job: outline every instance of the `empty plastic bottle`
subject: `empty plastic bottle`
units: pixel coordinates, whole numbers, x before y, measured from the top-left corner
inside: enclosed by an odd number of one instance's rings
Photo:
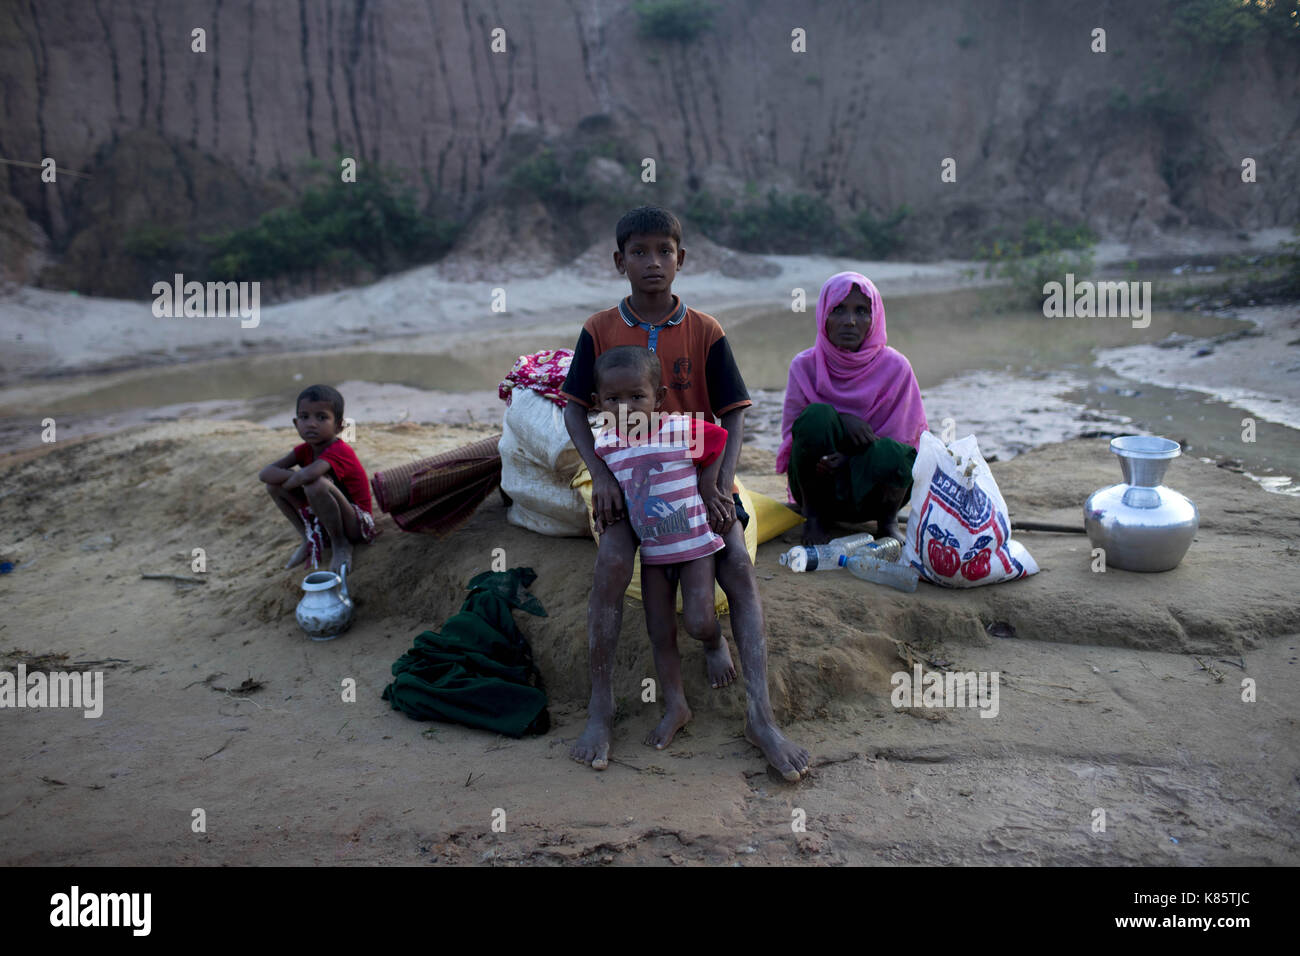
[[[901,545],[896,539],[889,537],[874,539],[870,533],[861,533],[833,539],[824,545],[808,546],[797,546],[779,557],[779,563],[795,572],[835,570],[842,566],[840,559],[860,553],[874,553],[889,561],[897,560],[901,552]]]
[[[871,554],[859,554],[840,559],[840,564],[847,567],[852,574],[861,579],[888,586],[904,592],[912,592],[916,591],[919,573],[912,566],[882,560]]]
[[[842,547],[833,542],[824,545],[806,546],[797,546],[779,556],[779,563],[794,572],[821,571],[836,570],[840,567],[839,560],[848,556]]]
[[[901,543],[891,537],[874,538],[870,533],[859,533],[833,539],[825,544],[812,546],[796,546],[778,558],[779,563],[794,572],[836,570],[843,566],[840,559],[863,553],[873,553],[887,561],[897,561],[901,556]]]
[[[883,536],[874,540],[857,550],[848,552],[851,557],[855,553],[874,556],[883,561],[892,563],[897,562],[901,559],[902,551],[902,543],[892,536]]]

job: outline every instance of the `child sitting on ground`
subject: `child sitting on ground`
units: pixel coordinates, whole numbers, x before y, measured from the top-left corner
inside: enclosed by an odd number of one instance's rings
[[[319,565],[325,546],[332,549],[330,569],[336,573],[353,562],[353,542],[371,542],[377,535],[371,511],[371,495],[367,474],[352,448],[338,436],[343,426],[344,399],[338,391],[327,385],[313,385],[299,393],[293,422],[304,442],[260,471],[259,477],[280,509],[303,539],[284,567],[288,569],[308,561],[313,568]]]
[[[618,346],[603,352],[594,365],[596,391],[592,395],[593,408],[601,412],[602,431],[595,440],[595,450],[623,488],[628,518],[640,543],[642,591],[646,622],[665,705],[665,716],[644,742],[663,750],[692,715],[684,696],[676,635],[676,590],[680,580],[686,631],[704,644],[710,669],[732,667],[714,608],[714,554],[726,546],[723,538],[711,530],[700,486],[716,486],[727,438],[726,431],[699,416],[660,413],[667,390],[661,383],[662,369],[658,357],[642,346]],[[603,518],[596,517],[597,531],[604,531]]]

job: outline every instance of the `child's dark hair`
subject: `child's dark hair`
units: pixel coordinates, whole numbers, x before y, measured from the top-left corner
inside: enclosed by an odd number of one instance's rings
[[[295,405],[295,414],[303,401],[318,402],[330,402],[336,423],[342,423],[344,410],[344,398],[336,389],[326,385],[312,385],[303,390],[298,396]]]
[[[658,356],[642,346],[627,345],[613,347],[601,353],[594,364],[594,379],[596,391],[599,392],[600,383],[603,375],[611,369],[620,368],[632,369],[646,376],[656,390],[661,386],[662,376],[662,367]]]
[[[620,253],[624,251],[625,244],[629,237],[634,234],[653,236],[670,236],[679,247],[682,239],[682,229],[679,220],[668,210],[655,206],[640,206],[623,215],[616,225],[616,241]]]

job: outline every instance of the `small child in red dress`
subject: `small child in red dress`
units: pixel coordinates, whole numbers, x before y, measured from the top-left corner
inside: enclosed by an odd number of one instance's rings
[[[259,474],[272,498],[303,539],[284,567],[289,569],[306,561],[317,568],[326,546],[332,548],[330,570],[336,572],[353,561],[353,542],[371,542],[377,535],[372,514],[371,492],[366,472],[352,448],[338,436],[343,427],[344,400],[340,393],[327,385],[312,385],[298,395],[294,424],[304,442],[282,457],[263,468]]]

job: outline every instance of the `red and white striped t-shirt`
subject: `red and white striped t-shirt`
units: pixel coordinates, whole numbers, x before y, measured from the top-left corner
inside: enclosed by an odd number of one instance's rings
[[[670,564],[694,560],[725,548],[724,539],[709,528],[707,514],[698,489],[698,469],[711,463],[725,450],[727,430],[696,417],[682,414],[661,414],[658,432],[641,441],[629,440],[610,427],[596,438],[595,450],[610,469],[623,490],[632,526],[641,542],[642,561],[648,564]]]

